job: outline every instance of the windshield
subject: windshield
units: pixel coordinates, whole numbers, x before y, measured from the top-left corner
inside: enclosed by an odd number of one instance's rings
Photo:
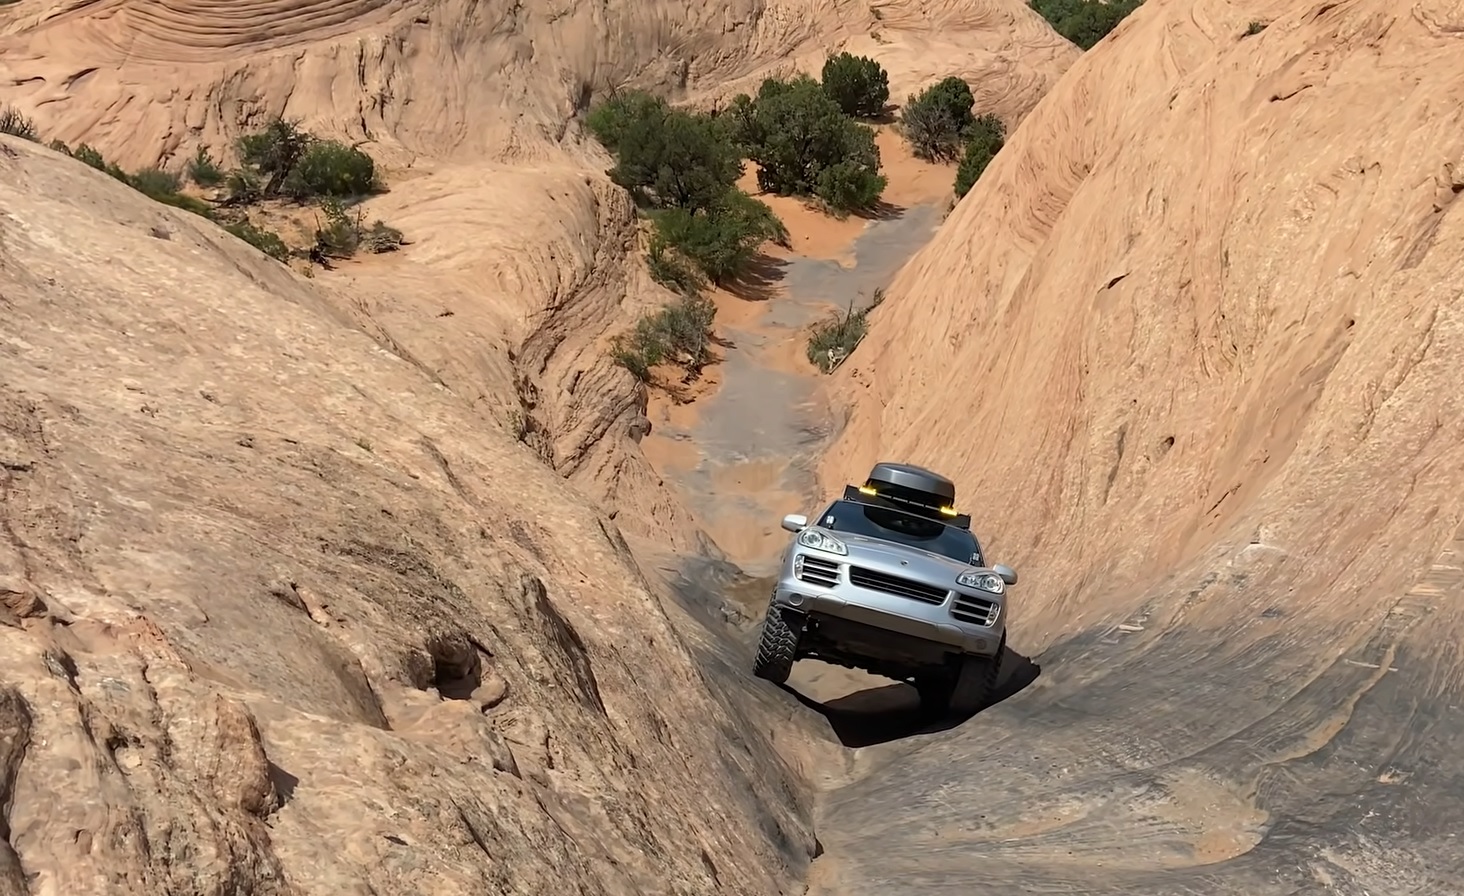
[[[886,540],[941,555],[966,564],[983,565],[979,543],[969,531],[895,510],[868,506],[842,500],[833,503],[816,524],[833,532],[843,532]]]

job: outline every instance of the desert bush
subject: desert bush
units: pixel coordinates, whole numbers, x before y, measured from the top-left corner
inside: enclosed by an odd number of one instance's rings
[[[223,229],[271,257],[284,263],[289,257],[290,251],[284,241],[277,233],[256,226],[245,217],[223,225]]]
[[[371,157],[358,149],[335,141],[315,141],[308,146],[281,183],[280,193],[299,200],[321,197],[353,197],[366,195],[377,189],[375,164]]]
[[[968,130],[964,152],[959,164],[954,184],[954,192],[957,197],[963,197],[982,175],[987,167],[1004,145],[1005,125],[998,116],[988,114],[976,118]]]
[[[648,269],[658,282],[687,296],[697,293],[708,280],[721,284],[737,278],[765,240],[787,240],[787,230],[767,206],[734,186],[743,166],[739,148],[731,133],[732,122],[671,108],[665,101],[640,91],[619,94],[589,111],[586,126],[616,157],[616,165],[608,173],[612,180],[629,191],[640,206],[649,206],[655,229],[647,256]]]
[[[8,105],[0,109],[0,133],[35,142],[39,142],[39,135],[33,120],[26,116],[18,110]]]
[[[618,93],[591,109],[586,117],[586,128],[612,153],[618,153],[621,138],[632,124],[647,120],[660,121],[670,109],[664,100],[644,91],[632,90]]]
[[[824,90],[835,102],[844,114],[855,117],[872,118],[882,113],[889,98],[888,74],[878,63],[869,57],[855,56],[847,52],[827,56],[821,72],[821,83]]]
[[[333,198],[327,198],[319,205],[326,221],[315,232],[315,253],[323,257],[348,258],[360,251],[376,254],[395,250],[404,244],[403,233],[378,219],[369,226],[364,226],[364,216],[358,208],[353,217],[340,202]]]
[[[972,110],[974,98],[969,86],[962,78],[952,76],[942,80],[909,98],[900,113],[901,132],[917,157],[929,161],[942,161],[954,159],[960,151],[964,134],[973,121]]]
[[[748,149],[749,157],[759,165],[758,182],[762,190],[781,195],[815,196],[839,213],[875,204],[888,181],[880,172],[880,156],[872,128],[849,119],[816,81],[804,74],[789,81],[765,79],[756,98],[735,99],[732,114],[737,123],[728,127],[738,143]]]
[[[867,332],[867,309],[856,311],[851,308],[847,313],[839,314],[814,328],[807,345],[807,359],[823,373],[828,373],[841,364],[862,340]]]
[[[177,174],[155,167],[139,170],[130,176],[130,183],[137,190],[153,198],[162,195],[176,194],[182,187],[181,179]]]
[[[1029,0],[1029,6],[1050,23],[1059,34],[1084,50],[1090,49],[1142,4],[1144,0]]]
[[[314,142],[313,136],[301,130],[296,122],[276,118],[260,131],[241,136],[237,142],[237,150],[243,164],[263,178],[262,196],[269,197],[278,196],[285,181]]]
[[[737,189],[727,189],[706,209],[674,208],[657,213],[655,217],[658,238],[697,266],[702,273],[714,283],[721,285],[735,279],[743,273],[763,242],[787,240],[787,230],[766,204]]]
[[[244,205],[259,201],[263,198],[264,182],[260,176],[254,172],[246,169],[237,169],[226,174],[224,183],[226,192],[231,203],[237,205]]]
[[[683,295],[694,295],[706,285],[705,277],[694,263],[672,247],[658,231],[652,237],[647,253],[647,265],[652,278],[664,287]]]
[[[74,158],[95,169],[103,172],[122,182],[132,185],[129,175],[117,165],[106,160],[100,152],[86,143],[82,143],[69,153]]]
[[[828,373],[837,367],[851,354],[867,333],[868,327],[867,315],[882,303],[885,297],[883,289],[877,289],[866,306],[856,311],[852,304],[847,312],[836,315],[813,329],[807,344],[807,359],[823,372]]]
[[[685,295],[655,313],[643,317],[629,333],[618,335],[612,342],[612,357],[639,379],[649,382],[651,369],[662,363],[676,363],[695,375],[709,362],[712,329],[716,310],[710,299],[700,295]]]
[[[608,173],[614,183],[630,191],[640,205],[696,211],[709,208],[723,196],[740,175],[742,163],[736,148],[712,118],[670,108],[664,101],[638,91],[618,96],[590,113],[589,128],[616,157],[617,163]]]
[[[194,158],[189,161],[187,169],[189,177],[196,185],[203,187],[212,187],[217,186],[225,181],[226,175],[224,171],[212,157],[204,146],[200,145],[197,149]]]
[[[126,182],[139,192],[158,202],[209,218],[214,216],[213,208],[207,203],[197,198],[182,193],[182,179],[178,174],[154,167],[150,167],[126,176]]]

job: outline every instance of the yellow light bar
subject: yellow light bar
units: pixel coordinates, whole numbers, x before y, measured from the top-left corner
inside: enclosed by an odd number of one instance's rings
[[[947,506],[943,506],[938,509],[943,515],[953,517],[958,515],[956,509],[953,507]]]
[[[877,489],[869,486],[860,486],[858,490],[860,493],[871,496],[877,496]]]

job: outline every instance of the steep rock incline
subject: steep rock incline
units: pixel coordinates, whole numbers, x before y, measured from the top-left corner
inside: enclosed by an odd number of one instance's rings
[[[1231,896],[1455,892],[1460,873],[1464,581],[1460,559],[1464,497],[1464,299],[1464,220],[1456,197],[1464,193],[1464,9],[1458,2],[1174,3],[1150,1],[1074,67],[1036,108],[930,246],[903,270],[871,322],[871,335],[838,375],[853,415],[821,472],[830,487],[858,477],[876,457],[922,461],[954,476],[991,556],[1023,573],[1009,597],[1009,645],[1041,666],[1035,683],[962,725],[861,750],[859,776],[819,807],[828,896],[962,896],[975,890]]]
[[[1464,447],[1459,384],[1463,221],[1454,202],[1464,188],[1458,4],[1437,0],[1404,7],[1378,0],[1317,4],[1212,2],[1146,5],[1073,69],[1030,117],[931,244],[901,272],[872,321],[872,334],[842,372],[853,415],[823,471],[835,483],[882,455],[930,463],[956,477],[996,559],[1024,568],[1017,622],[1022,650],[1183,589],[1219,562],[1244,567],[1251,589],[1207,581],[1183,612],[1189,625],[1222,622],[1269,605],[1337,635],[1374,623],[1433,560],[1464,514]],[[1259,35],[1244,35],[1250,21],[1271,22]]]
[[[788,893],[814,846],[797,786],[752,725],[712,696],[630,558],[620,533],[520,443],[480,426],[465,402],[349,324],[315,286],[203,221],[151,202],[100,173],[29,144],[0,137],[0,306],[0,496],[0,891],[37,894],[418,893]]]

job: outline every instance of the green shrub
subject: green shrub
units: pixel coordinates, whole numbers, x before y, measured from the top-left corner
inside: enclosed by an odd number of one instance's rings
[[[651,369],[664,362],[676,363],[695,375],[710,361],[711,334],[716,310],[711,300],[699,295],[686,295],[657,312],[643,317],[629,333],[616,336],[612,342],[612,357],[639,379],[649,382]]]
[[[872,128],[849,119],[816,81],[804,74],[789,81],[765,80],[755,100],[735,100],[733,115],[739,120],[729,128],[759,166],[758,179],[760,189],[780,195],[817,196],[834,211],[849,211],[876,203],[886,184],[879,173],[880,157]]]
[[[35,142],[39,142],[39,136],[34,122],[15,108],[7,106],[0,109],[0,133]]]
[[[609,172],[612,181],[630,191],[640,205],[691,210],[707,209],[721,198],[741,174],[741,158],[722,128],[708,117],[670,108],[665,102],[638,91],[622,95],[590,113],[589,127],[615,155],[618,163]]]
[[[289,258],[290,250],[277,233],[255,226],[246,218],[242,218],[224,225],[223,229],[244,241],[269,256],[283,262]]]
[[[726,189],[719,198],[705,209],[673,208],[655,214],[657,237],[693,263],[713,282],[721,286],[742,274],[762,243],[768,240],[787,240],[787,230],[766,204],[737,189]]]
[[[1004,147],[1005,125],[998,116],[987,114],[975,119],[968,131],[965,149],[958,167],[954,185],[954,192],[957,197],[963,197],[977,181],[995,156]]]
[[[652,278],[661,285],[683,295],[697,294],[706,284],[706,280],[696,265],[668,244],[662,234],[657,232],[652,237],[647,254],[647,265]]]
[[[969,86],[963,79],[954,76],[946,78],[907,100],[900,113],[900,127],[903,135],[917,157],[929,161],[944,161],[954,159],[960,151],[963,135],[973,122],[972,110],[974,98]]]
[[[685,295],[697,294],[708,279],[721,285],[739,276],[765,240],[787,241],[787,230],[766,205],[734,187],[743,167],[733,119],[696,114],[672,108],[664,101],[641,91],[621,93],[590,111],[586,127],[616,156],[616,164],[608,173],[612,181],[630,191],[640,205],[650,207],[655,229],[646,260],[654,280]]]
[[[837,368],[851,354],[867,333],[868,327],[867,315],[884,301],[884,289],[876,289],[868,305],[856,311],[852,305],[846,313],[838,314],[814,328],[809,338],[806,351],[808,360],[823,372],[828,373]]]
[[[733,98],[728,107],[720,112],[715,119],[729,143],[733,145],[740,158],[749,158],[759,143],[756,119],[756,105],[753,99],[746,94],[739,94]]]
[[[214,187],[224,182],[226,176],[224,171],[211,156],[206,148],[200,144],[193,159],[189,162],[187,170],[190,179],[200,187]]]
[[[1142,5],[1143,0],[1030,0],[1029,5],[1052,25],[1054,29],[1065,38],[1085,50],[1089,49],[1110,32],[1124,19]]]
[[[364,217],[358,208],[354,218],[337,199],[327,198],[320,205],[326,219],[324,225],[316,229],[314,253],[324,257],[347,258],[362,250],[374,254],[396,250],[405,243],[402,232],[378,220],[368,227],[363,226]]]
[[[867,332],[867,309],[854,312],[852,308],[848,313],[836,316],[815,328],[807,344],[807,357],[821,372],[828,373],[840,365],[862,340]]]
[[[586,127],[611,153],[618,153],[620,141],[624,133],[632,124],[649,120],[655,121],[662,119],[670,108],[665,101],[644,91],[633,90],[618,93],[590,110],[586,118]]]
[[[842,52],[827,57],[821,72],[821,86],[847,116],[871,118],[882,113],[889,98],[888,74],[877,62],[870,58]]]
[[[336,141],[317,141],[310,144],[283,180],[280,193],[301,200],[317,197],[354,197],[369,194],[377,187],[374,160],[364,152]]]
[[[311,135],[299,129],[297,122],[275,119],[261,131],[241,136],[237,142],[238,153],[244,165],[266,178],[261,191],[264,198],[279,195],[285,180],[299,163],[315,140]]]
[[[181,179],[177,174],[155,167],[140,170],[129,177],[129,181],[133,187],[151,198],[170,195],[178,193],[182,186]]]
[[[237,205],[248,204],[258,201],[263,198],[264,181],[255,172],[244,169],[237,169],[228,173],[225,179],[225,188],[230,201]]]
[[[94,148],[83,142],[71,153],[72,157],[95,169],[103,172],[124,183],[132,185],[131,177],[117,165],[108,161]]]

